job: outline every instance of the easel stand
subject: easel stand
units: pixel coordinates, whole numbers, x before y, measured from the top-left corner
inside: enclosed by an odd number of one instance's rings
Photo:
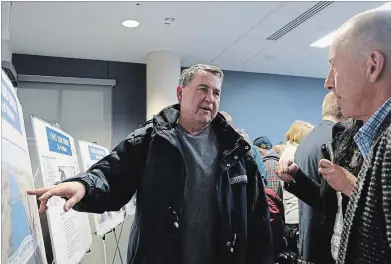
[[[122,257],[119,246],[119,239],[117,239],[117,234],[116,236],[115,228],[113,229],[114,235],[114,236],[116,244],[116,249],[118,249],[118,251],[121,263],[122,264],[124,263]],[[114,263],[114,260],[113,261]]]
[[[103,246],[104,260],[104,264],[108,264],[107,259],[106,243],[105,241],[106,235],[113,232],[114,233],[114,237],[116,245],[116,251],[118,250],[120,258],[121,264],[124,264],[120,250],[119,245],[119,241],[117,240],[117,236],[115,232],[115,228],[106,233],[101,237]],[[114,255],[113,264],[115,259],[116,254],[114,254]],[[98,233],[94,232],[95,235],[98,235],[96,234]]]
[[[106,249],[105,236],[106,234],[102,236],[103,249],[104,255],[104,263],[107,264],[107,254]]]

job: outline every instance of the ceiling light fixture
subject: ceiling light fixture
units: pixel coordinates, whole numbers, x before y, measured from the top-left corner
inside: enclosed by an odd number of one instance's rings
[[[337,30],[334,31],[328,34],[316,41],[311,44],[310,47],[320,48],[324,48],[330,46],[334,38],[337,31]],[[391,10],[391,2],[389,2],[377,8],[371,9],[367,11],[380,10]]]
[[[126,20],[122,22],[122,24],[124,27],[131,28],[137,28],[140,24],[141,23],[135,20]]]

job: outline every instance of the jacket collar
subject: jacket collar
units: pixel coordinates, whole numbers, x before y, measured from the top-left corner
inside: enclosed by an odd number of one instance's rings
[[[250,145],[233,129],[231,125],[228,124],[222,114],[218,113],[211,123],[212,127],[215,131],[222,144],[223,150],[228,151],[238,147],[242,148],[247,151],[250,149]],[[153,121],[154,125],[158,127],[162,130],[170,130],[175,128],[178,119],[180,115],[180,104],[176,104],[167,107],[162,110],[156,115],[153,117]]]

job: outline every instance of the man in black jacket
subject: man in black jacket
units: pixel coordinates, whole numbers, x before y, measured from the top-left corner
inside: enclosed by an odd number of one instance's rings
[[[119,144],[111,153],[89,169],[86,173],[82,173],[55,186],[29,191],[29,194],[41,196],[41,211],[45,210],[48,199],[53,196],[65,197],[67,201],[64,206],[65,212],[71,208],[83,212],[102,213],[106,211],[116,211],[125,205],[137,190],[137,208],[128,246],[128,263],[139,264],[216,264],[247,264],[273,263],[273,251],[268,206],[264,189],[256,164],[248,153],[250,146],[225,120],[222,115],[218,114],[223,73],[218,67],[206,65],[195,65],[183,71],[177,91],[178,104],[166,108]]]
[[[322,119],[318,125],[305,137],[298,147],[295,153],[294,161],[303,172],[320,185],[322,184],[321,176],[318,172],[318,165],[321,158],[320,154],[322,145],[332,141],[332,128],[338,122],[346,120],[342,115],[341,110],[337,103],[337,99],[331,91],[324,98],[322,106]],[[331,255],[329,234],[331,231],[324,227],[324,210],[320,210],[309,205],[301,200],[299,200],[299,238],[300,258],[308,262],[317,264],[328,263],[334,263]]]
[[[350,195],[354,185],[354,179],[349,178],[350,176],[357,175],[363,161],[358,156],[359,149],[352,139],[363,123],[355,120],[350,120],[337,123],[332,128],[332,140],[331,144],[325,144],[326,149],[319,152],[320,168],[325,161],[324,157],[333,161],[335,169],[327,179],[323,176],[319,183],[307,174],[296,164],[288,160],[280,160],[278,176],[284,181],[284,188],[314,209],[323,213],[323,218],[319,228],[322,233],[317,235],[323,237],[318,246],[325,247],[321,250],[322,258],[316,258],[315,264],[331,264],[336,262],[335,250],[331,249],[334,244],[333,236],[340,235],[336,230],[337,216],[345,214]],[[339,201],[336,189],[341,193],[341,199]]]

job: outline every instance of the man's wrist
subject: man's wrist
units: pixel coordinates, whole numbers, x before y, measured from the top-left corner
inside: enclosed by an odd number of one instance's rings
[[[353,191],[355,185],[357,181],[357,178],[352,179],[350,180],[348,185],[345,191],[342,192],[347,196],[350,197]]]

